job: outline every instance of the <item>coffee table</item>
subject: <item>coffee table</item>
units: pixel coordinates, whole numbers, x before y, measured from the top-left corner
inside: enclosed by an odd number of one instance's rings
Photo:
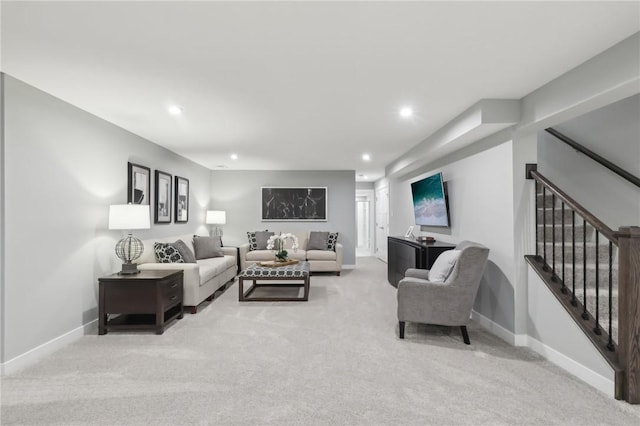
[[[262,266],[258,264],[253,264],[248,267],[238,275],[239,281],[239,301],[308,301],[310,282],[310,275],[309,262],[302,261],[292,265],[272,267]],[[259,288],[293,288],[291,287],[303,288],[303,295],[298,297],[266,296],[250,297],[253,292]],[[252,285],[244,292],[244,280],[252,281]],[[269,283],[259,282],[257,281],[269,281]]]

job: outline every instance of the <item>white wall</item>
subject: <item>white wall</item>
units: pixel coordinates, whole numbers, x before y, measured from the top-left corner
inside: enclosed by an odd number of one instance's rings
[[[355,209],[355,170],[346,171],[211,171],[211,201],[210,208],[216,210],[225,210],[227,214],[227,223],[223,227],[224,236],[223,241],[225,245],[239,245],[247,242],[246,232],[265,229],[284,232],[311,231],[336,231],[340,233],[339,240],[344,246],[343,265],[355,265],[356,230]],[[261,222],[261,190],[262,186],[290,186],[297,187],[318,186],[327,187],[328,199],[328,220],[324,222]]]
[[[567,312],[557,301],[546,285],[533,270],[529,267],[528,280],[528,328],[529,332],[528,345],[537,352],[579,377],[591,385],[610,395],[614,394],[614,371]]]
[[[97,277],[119,270],[119,261],[112,251],[122,233],[107,230],[108,205],[127,202],[127,161],[133,162],[184,177],[190,179],[190,215],[188,224],[152,225],[152,229],[134,233],[141,238],[205,231],[203,215],[210,198],[210,171],[171,152],[17,80],[5,75],[5,130],[3,169],[6,182],[4,190],[5,203],[2,215],[6,226],[4,239],[3,330],[4,346],[1,360],[6,370],[21,362],[18,358],[39,346],[74,333],[82,333],[83,326],[97,320]]]

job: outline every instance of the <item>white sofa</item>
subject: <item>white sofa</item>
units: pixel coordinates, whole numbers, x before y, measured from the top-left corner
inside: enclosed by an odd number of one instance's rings
[[[194,253],[193,234],[180,235],[143,240],[144,250],[142,255],[137,261],[139,270],[184,270],[183,286],[184,290],[184,306],[189,308],[192,315],[197,312],[198,305],[206,299],[211,301],[215,292],[229,282],[234,280],[237,273],[237,247],[221,247],[224,257],[216,257],[198,260],[194,263],[158,263],[154,251],[154,242],[173,243],[180,238]]]
[[[289,258],[299,260],[305,260],[309,262],[311,272],[335,272],[338,276],[340,275],[343,261],[343,247],[341,243],[336,243],[335,250],[307,250],[307,246],[309,239],[309,232],[291,233],[297,237],[299,247],[296,252],[291,247],[292,242],[289,240],[285,240],[285,249],[287,249]],[[268,261],[276,259],[274,250],[250,250],[250,245],[247,243],[239,246],[240,269],[243,270],[248,266],[261,261]],[[276,236],[281,232],[275,232]]]

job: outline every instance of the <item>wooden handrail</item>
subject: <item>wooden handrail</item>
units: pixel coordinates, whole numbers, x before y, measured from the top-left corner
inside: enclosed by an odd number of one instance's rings
[[[614,231],[606,225],[594,215],[557,187],[545,177],[535,170],[528,171],[533,178],[548,188],[548,190],[554,194],[575,211],[599,232],[615,245],[618,246],[618,237]]]
[[[630,173],[601,156],[592,151],[574,140],[552,128],[548,128],[544,130],[568,145],[592,159],[640,188],[640,178]]]

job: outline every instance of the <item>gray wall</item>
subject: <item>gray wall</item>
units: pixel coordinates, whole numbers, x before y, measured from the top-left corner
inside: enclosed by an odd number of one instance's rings
[[[6,182],[4,190],[5,203],[2,215],[6,227],[4,239],[5,248],[2,316],[4,345],[2,356],[3,363],[61,336],[83,327],[97,318],[97,277],[119,270],[119,261],[113,253],[115,244],[122,236],[121,231],[108,231],[108,205],[127,202],[127,162],[131,161],[175,175],[190,179],[190,215],[188,224],[155,225],[149,230],[134,232],[139,238],[195,232],[205,232],[204,213],[210,198],[210,171],[171,152],[13,78],[5,75],[4,112],[5,135],[2,168]]]
[[[599,218],[608,226],[614,230],[623,225],[640,225],[640,189],[626,180],[560,141],[542,130],[539,134],[538,155],[538,170]],[[640,176],[640,95],[635,95],[555,126],[554,128],[636,176]]]
[[[474,309],[478,313],[509,331],[514,332],[514,271],[513,246],[514,242],[512,145],[509,132],[505,131],[496,136],[479,141],[463,150],[421,167],[418,171],[407,176],[390,179],[390,225],[391,235],[403,234],[407,227],[415,223],[412,206],[410,183],[441,171],[448,187],[451,228],[435,228],[421,227],[420,234],[432,236],[441,241],[457,243],[463,240],[471,240],[486,245],[490,250],[489,261],[480,286]]]
[[[356,226],[355,197],[355,171],[211,171],[211,201],[210,208],[216,210],[225,210],[227,214],[227,223],[223,227],[225,245],[239,245],[247,242],[246,232],[265,229],[286,232],[319,230],[320,231],[336,231],[340,232],[339,241],[344,245],[344,265],[355,265]],[[324,222],[261,222],[261,186],[289,186],[293,187],[324,186],[328,187],[328,220]]]

